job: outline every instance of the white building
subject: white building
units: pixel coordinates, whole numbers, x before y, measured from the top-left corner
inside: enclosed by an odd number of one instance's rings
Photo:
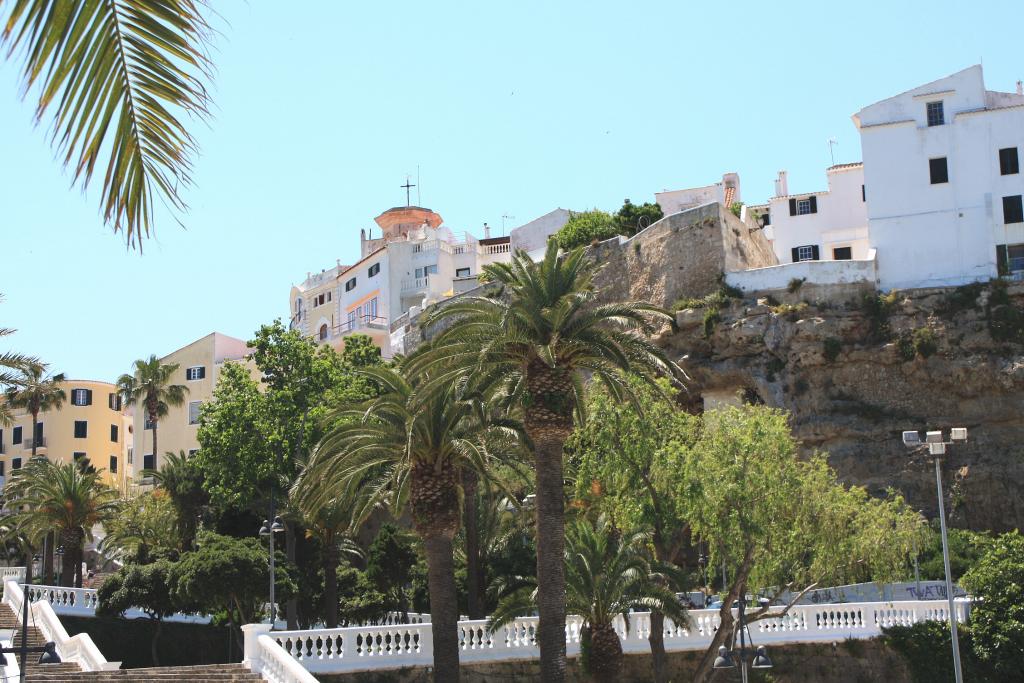
[[[527,248],[535,242],[543,244],[568,218],[568,213],[560,209],[512,231],[514,236],[492,237],[486,223],[482,240],[466,233],[458,239],[443,223],[441,216],[429,209],[413,206],[390,208],[375,219],[382,232],[380,237],[372,238],[361,232],[361,260],[351,265],[337,264],[318,273],[309,273],[303,282],[290,289],[291,326],[316,340],[342,350],[346,336],[356,332],[369,335],[387,358],[400,349],[391,349],[392,332],[397,331],[406,313],[475,287],[480,270],[489,263],[510,261],[513,238]]]
[[[775,182],[775,194],[766,205],[750,207],[764,216],[765,234],[771,241],[780,264],[814,260],[860,260],[868,258],[869,244],[867,211],[865,201],[864,172],[862,163],[836,164],[826,170],[828,190],[789,195],[786,171],[780,171]]]
[[[706,204],[716,202],[727,208],[731,208],[734,203],[742,202],[740,190],[740,180],[737,173],[727,173],[722,176],[722,181],[707,186],[669,191],[665,190],[655,194],[656,201],[666,216]]]
[[[871,246],[877,250],[879,284],[883,289],[957,285],[993,277],[1001,273],[1024,272],[1024,180],[1020,173],[1020,151],[1024,146],[1024,94],[1018,81],[1016,93],[986,91],[981,66],[977,65],[866,107],[852,117],[861,137]]]
[[[560,230],[569,220],[571,212],[565,209],[558,208],[550,212],[510,231],[511,247],[513,251],[522,249],[528,252],[534,260],[539,260],[545,252],[549,238]]]

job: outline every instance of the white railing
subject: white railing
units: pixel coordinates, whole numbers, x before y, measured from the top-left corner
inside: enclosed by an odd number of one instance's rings
[[[120,669],[120,662],[108,662],[87,633],[81,633],[72,637],[67,633],[48,601],[30,603],[29,623],[39,629],[44,639],[55,643],[57,652],[63,661],[77,662],[83,671],[101,671]],[[21,617],[25,597],[21,585],[13,579],[5,580],[3,602],[8,605],[15,614]]]
[[[256,638],[269,640],[312,673],[337,673],[430,665],[432,661],[432,633],[430,623],[289,631],[246,631],[246,651],[257,646]],[[948,607],[937,601],[898,601],[794,606],[785,616],[759,620],[749,625],[747,631],[755,645],[825,642],[878,637],[886,627],[911,625],[923,621],[947,619]],[[487,631],[485,619],[458,622],[460,661],[464,662],[534,659],[540,655],[536,639],[538,617],[523,617],[493,631]],[[664,628],[664,643],[667,651],[698,651],[708,648],[720,623],[719,610],[691,610],[687,624],[676,624],[666,618]],[[620,616],[613,622],[625,653],[649,653],[650,613],[631,613],[628,629]],[[566,625],[567,655],[578,656],[583,622],[579,616],[569,616]],[[970,601],[957,599],[957,619],[963,623],[969,615]]]
[[[424,289],[429,286],[429,276],[408,278],[402,280],[401,285],[401,291],[404,292],[414,291]]]
[[[25,567],[2,567],[0,570],[0,579],[5,585],[8,579],[13,579],[19,583],[23,583],[25,579],[26,573]]]
[[[95,617],[99,605],[98,590],[90,588],[81,588],[39,585],[31,585],[29,589],[29,598],[32,603],[48,603],[55,613],[61,615],[88,617]],[[175,614],[163,620],[169,622],[202,623],[210,623],[211,617],[207,615]],[[142,609],[133,607],[126,610],[123,616],[130,619],[149,617]]]
[[[249,624],[242,627],[244,635],[244,655],[243,664],[266,680],[275,683],[317,683],[317,681],[306,668],[281,647],[276,640],[267,635],[270,631],[270,624]]]
[[[497,254],[510,253],[511,250],[510,243],[502,243],[489,245],[485,245],[483,250],[485,254],[492,255]]]

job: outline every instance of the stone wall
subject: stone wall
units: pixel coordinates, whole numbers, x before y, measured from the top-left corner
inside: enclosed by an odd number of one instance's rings
[[[794,645],[768,648],[774,665],[770,672],[771,679],[752,671],[751,681],[758,682],[769,680],[790,683],[867,683],[877,681],[889,683],[910,683],[911,677],[903,658],[877,640],[858,640],[827,644]],[[467,665],[463,667],[461,680],[467,683],[532,683],[540,680],[538,661],[525,661]],[[429,683],[431,679],[427,668],[379,672],[371,672],[330,676],[321,674],[317,678],[323,683]],[[626,655],[620,683],[646,683],[653,680],[650,655]],[[691,680],[700,652],[669,653],[669,665],[673,681],[680,683]],[[580,669],[578,659],[569,659],[568,683],[585,683],[589,680]],[[731,676],[721,674],[712,679],[720,682],[739,680],[738,674]]]
[[[589,247],[588,252],[602,267],[595,281],[602,299],[606,301],[640,300],[667,308],[680,297],[700,297],[717,289],[724,272],[775,265],[777,261],[769,243],[760,230],[752,230],[729,211],[716,202],[667,216],[629,239],[614,238]]]

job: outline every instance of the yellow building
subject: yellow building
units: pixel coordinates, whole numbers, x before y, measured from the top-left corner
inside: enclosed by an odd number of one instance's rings
[[[183,385],[187,390],[184,403],[180,406],[170,406],[167,415],[159,419],[157,426],[157,445],[160,452],[154,458],[152,431],[141,406],[135,406],[133,422],[135,449],[128,462],[128,476],[135,478],[144,469],[159,469],[165,452],[193,454],[200,448],[197,436],[200,406],[211,399],[224,362],[234,361],[252,365],[248,358],[250,351],[245,341],[219,333],[212,333],[161,358],[161,364],[177,364],[178,368],[169,380],[170,384]]]
[[[32,415],[23,410],[14,410],[13,424],[0,428],[0,483],[27,462],[32,455],[32,447],[35,442],[37,456],[45,456],[54,461],[69,462],[85,458],[102,473],[105,482],[123,492],[127,490],[128,474],[127,463],[132,445],[131,418],[122,408],[113,383],[88,380],[67,380],[60,384],[66,395],[66,400],[60,409],[39,413],[37,430],[34,435]]]

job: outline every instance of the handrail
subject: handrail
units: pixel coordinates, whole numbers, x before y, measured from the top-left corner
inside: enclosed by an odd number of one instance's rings
[[[249,624],[242,627],[244,638],[244,658],[242,663],[254,672],[260,674],[263,679],[275,683],[317,683],[317,679],[287,652],[271,637],[267,635],[272,627],[268,624]]]

